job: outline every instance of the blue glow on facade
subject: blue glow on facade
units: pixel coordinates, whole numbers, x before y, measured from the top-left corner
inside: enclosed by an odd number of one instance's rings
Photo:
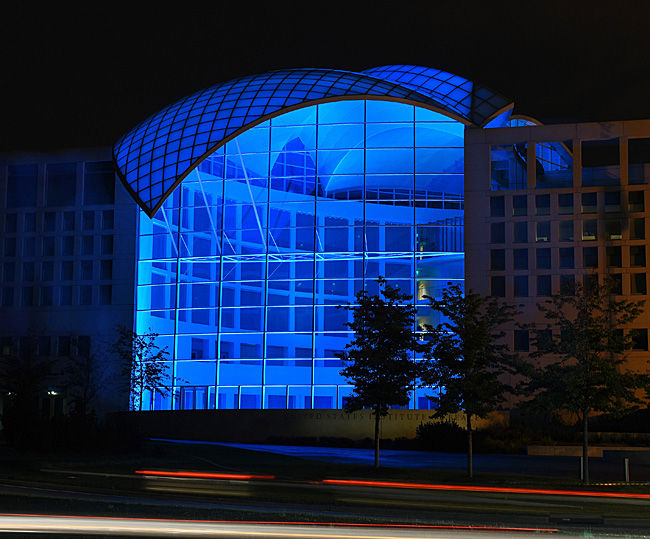
[[[379,274],[414,297],[419,307],[418,324],[435,323],[422,296],[437,296],[448,282],[463,282],[463,122],[419,106],[392,101],[357,99],[316,104],[281,114],[250,128],[216,149],[189,173],[150,220],[143,210],[139,222],[136,332],[152,330],[160,334],[160,345],[169,347],[172,371],[179,380],[174,389],[176,399],[145,395],[143,409],[242,408],[340,408],[351,391],[339,374],[343,364],[333,355],[352,339],[345,324],[350,313],[336,306],[353,302],[355,293],[364,287],[372,293]],[[428,408],[424,394],[415,393],[410,408]]]

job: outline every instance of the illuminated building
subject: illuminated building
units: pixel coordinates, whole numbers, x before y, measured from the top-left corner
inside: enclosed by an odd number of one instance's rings
[[[516,303],[528,317],[536,317],[535,305],[563,282],[596,272],[614,274],[624,297],[646,299],[646,171],[650,153],[650,121],[542,126],[521,117],[510,118],[513,102],[467,79],[430,68],[389,65],[359,73],[318,69],[277,71],[218,84],[172,104],[130,130],[113,147],[113,163],[126,190],[118,186],[113,200],[89,198],[92,163],[111,159],[107,150],[48,156],[3,155],[3,195],[2,343],[11,346],[35,321],[47,327],[51,353],[62,355],[70,336],[108,334],[116,321],[132,325],[138,333],[157,332],[159,345],[168,349],[173,397],[149,393],[142,396],[143,410],[212,409],[340,409],[351,390],[339,373],[343,364],[334,356],[350,341],[345,307],[361,288],[375,294],[378,275],[415,297],[419,324],[438,322],[422,296],[437,296],[451,282]],[[74,163],[74,198],[57,199],[50,185],[57,185],[56,163]],[[635,324],[637,349],[629,357],[634,368],[645,367],[649,313]],[[529,350],[527,333],[512,327],[507,336],[515,350]],[[415,390],[409,409],[429,408],[425,390]],[[23,185],[34,185],[26,203],[21,201]],[[111,254],[107,251],[105,235],[114,235]],[[113,232],[103,226],[113,211]]]
[[[504,126],[511,112],[512,102],[464,78],[437,70],[410,66],[386,66],[361,73],[308,69],[274,72],[220,84],[183,99],[136,126],[114,145],[117,172],[141,208],[138,236],[136,331],[141,334],[152,328],[172,353],[177,400],[144,394],[144,409],[197,408],[341,408],[350,388],[339,374],[343,364],[335,356],[350,340],[348,312],[338,307],[354,301],[355,293],[364,288],[375,293],[378,275],[411,295],[419,306],[418,324],[433,322],[423,295],[437,296],[448,282],[463,282],[463,148],[465,127]],[[409,407],[428,407],[429,401],[418,389]]]

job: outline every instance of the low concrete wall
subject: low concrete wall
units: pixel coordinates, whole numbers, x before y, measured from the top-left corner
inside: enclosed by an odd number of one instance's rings
[[[581,457],[583,453],[583,446],[562,446],[564,445],[550,446],[532,445],[527,447],[527,454],[537,456],[564,456]],[[613,446],[588,446],[588,457],[603,457],[605,452],[634,451],[650,451],[650,448],[627,447]]]
[[[370,411],[364,410],[349,414],[341,410],[179,410],[177,411],[123,412],[108,415],[107,421],[138,429],[147,437],[247,443],[265,443],[272,437],[290,438],[307,437],[313,438],[330,437],[343,437],[356,441],[374,437],[374,416]],[[392,410],[381,422],[381,438],[414,438],[418,425],[432,421],[432,412],[427,410]],[[509,425],[509,412],[495,412],[485,420],[476,419],[473,423],[477,430],[490,424]],[[459,414],[450,418],[464,426],[464,416]]]
[[[639,464],[650,465],[650,448],[644,448],[633,447],[629,448],[619,448],[612,450],[607,450],[603,451],[603,459],[608,462],[622,462],[627,458],[630,463]]]

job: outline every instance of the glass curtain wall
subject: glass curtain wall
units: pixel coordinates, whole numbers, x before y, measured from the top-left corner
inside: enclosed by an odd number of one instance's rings
[[[413,296],[418,308],[418,325],[438,323],[423,296],[438,297],[447,283],[463,282],[463,125],[441,114],[401,103],[354,100],[321,104],[286,113],[250,129],[215,152],[185,179],[153,218],[140,215],[136,332],[159,332],[159,345],[168,346],[173,397],[143,394],[143,409],[266,408],[294,409],[341,408],[351,389],[339,373],[343,365],[335,356],[353,338],[347,327],[350,313],[337,307],[353,302],[359,289],[377,293],[376,278],[383,275],[390,284]],[[409,408],[428,408],[424,393],[415,392]]]

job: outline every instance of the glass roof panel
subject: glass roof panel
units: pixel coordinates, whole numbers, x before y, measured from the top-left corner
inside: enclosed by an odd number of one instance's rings
[[[198,92],[170,105],[132,129],[115,144],[113,151],[119,176],[136,201],[149,216],[153,215],[184,177],[208,154],[231,138],[270,115],[280,114],[284,108],[340,97],[388,97],[422,104],[444,112],[466,124],[480,126],[504,107],[511,108],[512,102],[464,78],[442,71],[424,67],[399,65],[378,67],[361,73],[321,69],[299,69],[278,71],[251,76],[219,84]]]

